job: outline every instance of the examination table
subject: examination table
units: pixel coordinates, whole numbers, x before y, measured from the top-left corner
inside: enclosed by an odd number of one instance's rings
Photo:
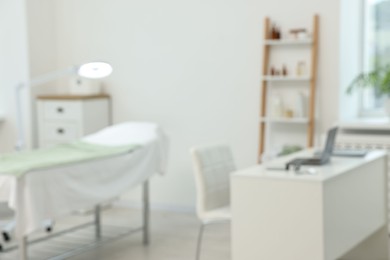
[[[54,219],[68,214],[77,210],[95,207],[96,236],[100,236],[100,205],[117,197],[126,191],[138,185],[143,184],[143,227],[144,243],[148,244],[149,198],[149,190],[148,181],[151,176],[157,173],[164,174],[166,166],[168,143],[166,137],[158,125],[153,123],[135,122],[127,122],[106,128],[94,134],[85,137],[77,141],[84,145],[89,146],[107,147],[110,152],[102,152],[95,157],[87,157],[83,159],[72,159],[49,164],[42,163],[36,167],[31,166],[25,169],[19,169],[12,174],[2,171],[2,163],[0,155],[0,202],[7,202],[8,206],[16,212],[15,222],[16,226],[15,233],[20,260],[28,259],[27,248],[28,244],[32,243],[27,237],[31,233],[42,228],[42,221],[49,219]]]

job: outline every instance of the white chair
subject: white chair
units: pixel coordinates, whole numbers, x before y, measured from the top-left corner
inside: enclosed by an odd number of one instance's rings
[[[191,149],[191,153],[193,162],[195,179],[197,194],[197,201],[196,208],[198,217],[201,221],[201,225],[199,231],[196,252],[196,260],[199,260],[201,248],[204,229],[206,225],[224,222],[229,222],[231,218],[230,209],[230,174],[236,170],[233,159],[232,153],[229,147],[225,145],[216,145],[210,146],[195,147]]]

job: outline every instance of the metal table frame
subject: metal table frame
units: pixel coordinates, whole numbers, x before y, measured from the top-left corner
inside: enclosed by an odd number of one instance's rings
[[[128,233],[128,235],[138,231],[142,231],[143,235],[143,244],[148,245],[150,241],[150,211],[149,188],[149,182],[148,180],[143,183],[142,198],[142,227],[134,230]],[[84,227],[89,224],[84,224],[58,233],[46,236],[46,237],[34,240],[28,241],[28,235],[16,235],[17,242],[17,246],[12,248],[8,248],[7,251],[18,249],[18,260],[28,260],[28,245],[33,244],[44,241],[49,239]],[[84,252],[90,249],[110,241],[101,241],[101,209],[100,205],[96,205],[94,211],[94,221],[96,240],[94,244],[83,248],[78,248],[69,252],[64,253],[65,257],[70,257]],[[24,213],[20,210],[16,214],[16,228],[22,219],[17,216]],[[55,259],[56,257],[52,258]]]

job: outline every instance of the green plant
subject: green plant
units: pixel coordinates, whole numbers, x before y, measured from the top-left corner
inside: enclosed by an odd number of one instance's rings
[[[389,95],[390,93],[390,65],[385,65],[387,66],[380,67],[376,69],[369,72],[364,73],[360,73],[351,83],[347,88],[347,92],[348,94],[352,93],[354,89],[359,88],[371,87],[376,89],[380,95]]]
[[[282,151],[276,156],[282,156],[291,154],[302,150],[303,148],[301,146],[297,145],[284,145]]]

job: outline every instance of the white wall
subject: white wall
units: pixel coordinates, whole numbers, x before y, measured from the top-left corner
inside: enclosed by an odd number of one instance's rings
[[[0,110],[5,111],[6,120],[4,124],[0,124],[0,152],[11,151],[14,147],[16,135],[15,108],[15,104],[14,87],[20,82],[26,81],[28,77],[28,58],[26,17],[24,0],[2,0],[0,3]],[[28,98],[29,92],[25,90],[22,94],[22,99],[24,104],[24,112],[25,116],[24,120],[27,127],[26,136],[29,136],[29,120],[27,114],[28,108],[30,103]]]
[[[114,121],[139,120],[155,121],[161,124],[171,139],[170,163],[167,177],[154,179],[152,191],[154,202],[179,206],[194,206],[194,189],[191,165],[188,149],[193,145],[206,143],[225,142],[232,144],[239,166],[247,166],[256,162],[259,69],[257,29],[254,42],[252,33],[248,27],[250,7],[238,1],[182,1],[178,0],[158,1],[110,1],[92,0],[80,1],[67,0],[58,2],[58,22],[59,64],[64,66],[88,60],[101,59],[109,61],[114,65],[114,73],[107,82],[107,89],[114,98]]]
[[[5,123],[0,125],[0,152],[8,152],[13,150],[16,138],[16,133],[17,127],[16,122],[15,99],[14,89],[16,85],[21,82],[27,83],[30,76],[33,77],[52,70],[56,68],[56,58],[55,30],[54,7],[55,1],[47,0],[6,0],[0,2],[0,85],[0,111],[4,111],[6,115],[6,119]],[[33,143],[33,138],[35,102],[30,97],[39,92],[39,88],[32,90],[28,88],[22,91],[22,96],[25,131],[26,145],[30,147]]]
[[[319,80],[320,98],[319,107],[320,129],[324,130],[337,120],[338,100],[339,1],[302,0],[286,1],[201,0],[195,1],[170,0],[166,1],[152,0],[147,1],[105,0],[57,0],[58,32],[58,59],[60,67],[88,60],[100,59],[110,61],[114,66],[115,72],[106,82],[107,90],[114,98],[114,121],[139,120],[154,121],[160,123],[171,138],[170,164],[167,176],[153,181],[153,201],[157,203],[188,207],[194,204],[194,191],[191,164],[188,152],[191,145],[226,141],[233,147],[238,167],[250,166],[256,162],[258,139],[259,88],[261,65],[261,43],[264,16],[268,15],[275,18],[281,25],[294,26],[310,25],[313,14],[317,12],[321,17]]]
[[[55,10],[56,5],[56,1],[50,0],[26,0],[29,44],[29,64],[31,79],[58,69],[57,64],[57,37],[56,14]],[[37,95],[45,93],[55,93],[57,82],[55,81],[42,85],[36,86],[31,89],[31,103],[30,110],[32,135],[33,137],[31,141],[33,146],[37,146],[36,119],[36,104],[34,100]]]
[[[38,36],[30,32],[30,36],[35,38],[32,57],[33,72],[40,73],[51,67],[64,67],[90,60],[106,60],[114,64],[114,74],[104,82],[114,101],[114,121],[139,120],[154,121],[160,123],[171,138],[170,162],[167,177],[157,178],[152,183],[153,199],[154,203],[183,207],[193,207],[195,194],[188,148],[196,144],[226,142],[233,147],[238,167],[250,166],[256,162],[258,139],[258,119],[260,95],[261,45],[264,16],[269,15],[283,25],[291,27],[305,25],[310,26],[313,13],[319,13],[321,17],[319,80],[319,130],[326,130],[338,117],[339,75],[339,1],[301,0],[287,1],[245,0],[200,0],[196,1],[170,0],[165,1],[153,0],[144,1],[128,0],[57,0],[50,8],[56,9],[55,15],[35,20],[35,33],[39,33],[39,24],[43,25],[46,18],[53,23],[40,32],[47,42],[54,43],[40,46]],[[29,7],[29,14],[39,15],[39,10],[35,5]],[[53,61],[51,54],[58,53]]]
[[[360,117],[359,112],[359,97],[357,92],[350,95],[346,95],[347,88],[352,81],[363,69],[363,64],[364,56],[363,58],[364,16],[364,0],[341,0],[341,7],[340,32],[340,112],[340,120],[346,121]]]

